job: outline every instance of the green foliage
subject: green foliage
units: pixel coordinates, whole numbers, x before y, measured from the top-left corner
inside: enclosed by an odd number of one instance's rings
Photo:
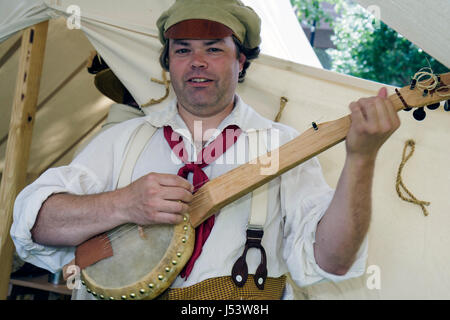
[[[363,8],[351,0],[290,0],[300,22],[311,27],[316,20],[316,27],[320,26],[320,22],[327,22],[334,28],[335,36],[331,39],[337,48],[327,50],[327,54],[331,57],[332,63],[331,69],[338,72],[391,85],[400,86],[407,85],[414,74],[423,67],[431,67],[435,73],[444,73],[449,71],[446,67],[382,22],[377,20]],[[322,9],[322,4],[326,2],[335,5],[335,9],[341,17],[333,21],[331,16]]]
[[[431,67],[435,73],[446,73],[448,69],[422,50],[382,22],[376,20],[373,16],[358,5],[341,1],[340,5],[342,9],[341,18],[337,19],[334,24],[335,35],[332,40],[337,48],[326,50],[332,59],[332,70],[362,78],[396,86],[404,86],[408,84],[412,76],[422,67]]]
[[[321,23],[333,23],[333,18],[328,13],[323,10],[321,4],[325,2],[333,4],[337,4],[341,0],[291,0],[291,4],[296,14],[299,21],[308,27],[312,27],[316,21],[316,27],[319,27]]]

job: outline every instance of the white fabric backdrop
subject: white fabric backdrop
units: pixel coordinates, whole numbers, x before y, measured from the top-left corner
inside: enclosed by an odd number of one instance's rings
[[[15,33],[25,28],[43,21],[50,19],[52,10],[50,10],[42,0],[32,0],[10,1],[4,0],[0,2],[0,42],[2,42]]]

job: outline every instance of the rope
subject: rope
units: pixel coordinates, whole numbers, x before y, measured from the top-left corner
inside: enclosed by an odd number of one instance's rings
[[[435,74],[431,68],[426,67],[421,69],[414,75],[413,80],[416,80],[416,85],[418,89],[430,91],[436,90],[436,94],[442,97],[450,97],[450,85],[442,85],[440,81],[438,75]],[[433,80],[429,82],[425,80]]]
[[[399,167],[396,182],[396,190],[399,197],[403,200],[421,206],[424,216],[428,216],[429,214],[425,206],[429,206],[430,202],[418,200],[411,192],[407,189],[402,180],[401,174],[406,162],[410,159],[413,154],[415,150],[415,144],[414,140],[408,140],[405,144],[402,157],[402,161]],[[410,198],[408,198],[402,194],[400,188],[402,188]],[[409,146],[411,150],[408,155],[406,153]]]
[[[276,116],[274,121],[277,122],[279,122],[281,118],[282,114],[283,111],[288,101],[289,100],[285,97],[281,97],[280,100],[280,108],[278,114]]]
[[[434,73],[432,69],[427,67],[421,69],[414,75],[413,79],[417,80],[417,86],[419,89],[426,90],[430,91],[436,88],[439,84],[438,78],[437,77]],[[425,80],[430,80],[430,79],[434,80],[428,84],[424,84]]]
[[[163,69],[162,71],[162,76],[163,80],[159,80],[154,78],[149,79],[153,82],[164,85],[166,90],[165,95],[162,97],[158,99],[153,99],[153,98],[148,102],[140,106],[142,107],[146,107],[148,106],[157,104],[163,101],[169,96],[170,90],[169,86],[170,82],[170,80],[167,80],[166,72]]]

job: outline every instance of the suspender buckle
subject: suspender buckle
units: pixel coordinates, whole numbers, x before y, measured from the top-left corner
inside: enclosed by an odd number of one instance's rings
[[[241,287],[245,285],[248,277],[248,267],[246,261],[246,257],[247,253],[250,248],[256,248],[260,250],[261,254],[261,261],[255,273],[254,281],[259,290],[263,290],[264,286],[267,276],[267,262],[266,253],[261,243],[264,232],[262,226],[252,226],[250,225],[247,229],[247,239],[245,245],[244,251],[240,258],[237,260],[233,266],[231,275],[233,281],[237,287]]]

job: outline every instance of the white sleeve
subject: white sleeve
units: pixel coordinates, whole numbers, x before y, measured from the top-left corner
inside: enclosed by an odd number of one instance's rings
[[[24,261],[28,262],[55,273],[74,258],[74,247],[60,247],[44,246],[36,243],[32,240],[31,231],[36,219],[38,213],[44,201],[53,194],[60,193],[82,194],[91,193],[96,193],[101,189],[97,178],[85,168],[75,165],[49,169],[33,183],[22,190],[16,199],[14,207],[13,222],[10,232],[18,254]]]
[[[327,209],[334,195],[334,190],[330,188],[324,179],[320,164],[317,158],[312,159],[286,173],[282,176],[281,189],[281,202],[283,215],[285,220],[284,229],[284,242],[283,255],[293,280],[298,286],[303,287],[325,280],[336,282],[359,276],[364,274],[367,255],[367,236],[360,248],[355,261],[351,268],[345,275],[339,276],[328,273],[320,268],[315,260],[313,247],[317,226]]]
[[[13,216],[13,222],[10,233],[19,256],[25,261],[53,272],[59,270],[74,258],[75,247],[62,247],[44,246],[34,242],[31,235],[31,231],[39,211],[44,201],[53,194],[60,193],[67,193],[80,195],[100,193],[110,190],[114,165],[114,147],[110,139],[111,132],[106,131],[97,137],[74,159],[70,165],[47,170],[35,181],[20,192],[15,202]]]

